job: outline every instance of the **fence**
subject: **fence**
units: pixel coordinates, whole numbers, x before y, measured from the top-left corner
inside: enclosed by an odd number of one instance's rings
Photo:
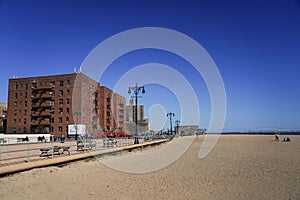
[[[26,142],[15,144],[3,143],[5,144],[0,144],[0,166],[12,164],[22,162],[30,162],[43,159],[49,159],[59,156],[75,155],[76,154],[85,153],[89,151],[93,151],[111,148],[121,147],[131,145],[134,143],[134,138],[100,138],[96,139],[80,138],[78,141],[68,139],[64,142]],[[142,143],[149,141],[149,140],[160,139],[162,138],[139,137],[139,142]]]

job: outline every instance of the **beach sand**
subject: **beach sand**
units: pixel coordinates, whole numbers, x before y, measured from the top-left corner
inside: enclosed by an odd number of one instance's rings
[[[96,159],[92,159],[70,163],[63,167],[49,167],[36,169],[7,176],[0,178],[0,199],[117,199],[300,199],[300,136],[290,136],[291,142],[286,143],[274,141],[274,136],[241,135],[225,135],[220,137],[214,149],[203,159],[198,158],[199,149],[203,140],[204,136],[199,136],[185,153],[175,162],[167,167],[157,171],[141,174],[126,173],[109,168]],[[106,156],[100,159],[113,159],[125,157],[127,152],[112,156]],[[132,153],[142,153],[140,150]]]

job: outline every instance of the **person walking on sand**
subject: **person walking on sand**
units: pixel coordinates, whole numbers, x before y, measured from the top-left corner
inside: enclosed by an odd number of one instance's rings
[[[277,132],[275,135],[275,141],[279,142],[277,141],[279,141],[279,136]]]

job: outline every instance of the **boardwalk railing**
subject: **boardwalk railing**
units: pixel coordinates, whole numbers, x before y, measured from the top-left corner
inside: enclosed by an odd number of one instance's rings
[[[0,166],[14,164],[12,163],[26,162],[30,162],[42,159],[49,159],[61,156],[65,156],[83,153],[90,151],[94,151],[103,149],[121,147],[131,145],[135,142],[133,138],[101,138],[95,139],[81,138],[78,140],[67,140],[64,142],[25,142],[14,144],[0,143]],[[142,143],[149,141],[149,140],[162,139],[162,138],[139,137],[139,142]],[[79,143],[82,143],[82,148],[79,148]]]

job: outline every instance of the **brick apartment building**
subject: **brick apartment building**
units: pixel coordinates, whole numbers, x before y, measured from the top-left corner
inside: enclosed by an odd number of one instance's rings
[[[64,135],[67,136],[69,124],[85,124],[88,134],[92,135],[92,133],[99,132],[103,130],[111,130],[115,129],[113,121],[106,120],[112,115],[111,98],[114,93],[109,89],[102,86],[98,83],[81,73],[76,73],[72,74],[68,74],[49,76],[9,79],[8,99],[7,133],[50,133],[56,136]],[[126,101],[120,97],[122,103]],[[121,115],[119,112],[114,115]],[[122,128],[125,129],[124,123]],[[122,124],[118,124],[120,127]]]
[[[125,130],[126,128],[126,101],[125,97],[122,96],[116,93],[113,93],[112,103],[113,119],[114,119],[113,122],[114,123],[113,126],[114,130],[121,131],[127,131]]]

